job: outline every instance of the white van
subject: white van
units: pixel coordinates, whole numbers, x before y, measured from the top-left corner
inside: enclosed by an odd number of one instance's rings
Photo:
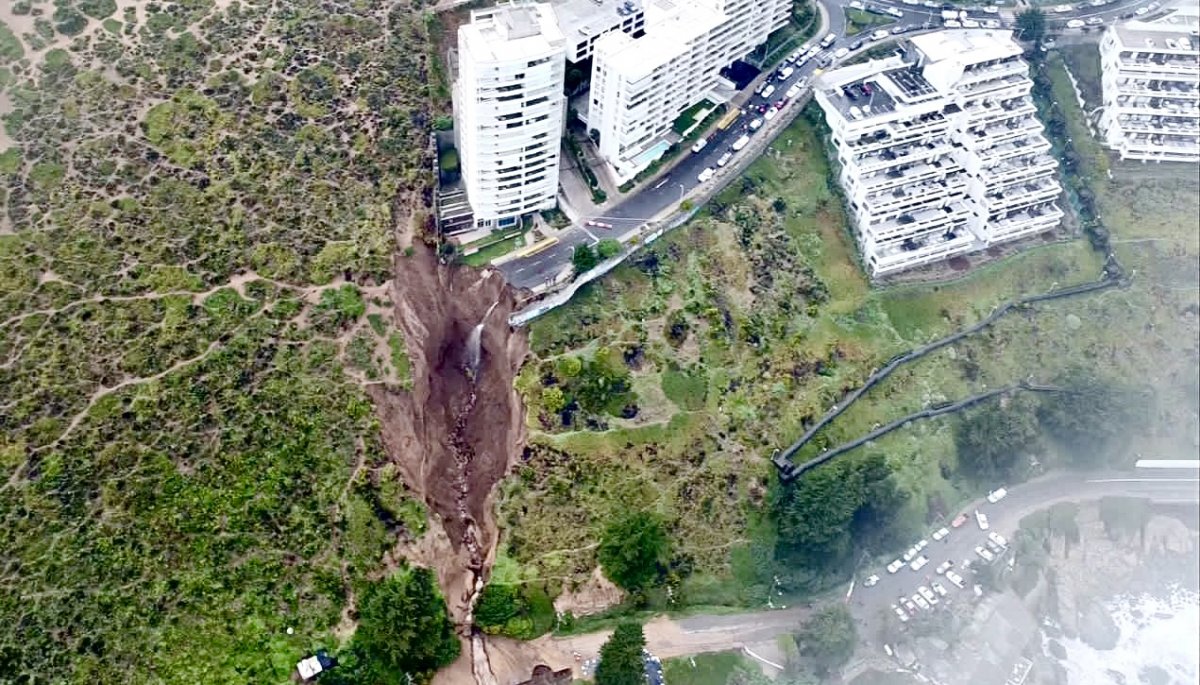
[[[821,41],[820,46],[823,48],[827,48],[837,41],[837,35],[833,33],[830,33]]]
[[[742,150],[749,142],[750,139],[748,135],[742,135],[738,140],[734,142],[731,149],[735,152]]]
[[[715,175],[715,170],[711,167],[706,167],[698,176],[698,181],[701,183],[707,182],[709,180]]]
[[[726,152],[721,155],[717,161],[717,167],[723,167],[731,160],[732,156],[732,152]]]
[[[698,153],[706,147],[707,143],[707,139],[702,137],[692,146],[691,151],[694,153]]]

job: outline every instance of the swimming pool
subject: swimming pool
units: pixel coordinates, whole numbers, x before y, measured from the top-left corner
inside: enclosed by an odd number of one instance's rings
[[[656,160],[664,154],[670,147],[670,143],[664,140],[657,143],[649,149],[637,156],[634,161],[636,167],[642,167]]]

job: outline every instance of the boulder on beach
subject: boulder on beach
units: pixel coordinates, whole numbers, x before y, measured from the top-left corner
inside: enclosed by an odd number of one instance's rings
[[[1078,623],[1079,637],[1085,643],[1098,650],[1110,650],[1115,648],[1120,635],[1120,630],[1106,608],[1097,601],[1089,601],[1079,612]]]

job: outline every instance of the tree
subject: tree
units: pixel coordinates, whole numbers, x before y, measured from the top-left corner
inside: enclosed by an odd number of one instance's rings
[[[572,262],[576,275],[582,274],[595,267],[598,261],[597,254],[590,245],[583,244],[575,247],[572,254]]]
[[[821,610],[808,621],[798,636],[800,653],[811,660],[814,670],[821,674],[825,674],[845,664],[852,655],[857,642],[856,628],[852,617],[844,604],[838,603]]]
[[[1042,403],[1037,415],[1041,426],[1049,435],[1066,448],[1072,463],[1082,467],[1096,467],[1105,465],[1125,452],[1131,438],[1130,430],[1145,421],[1146,400],[1127,388],[1111,385],[1095,375],[1094,371],[1080,367],[1068,371],[1057,379],[1057,384],[1067,390]]]
[[[368,584],[360,594],[359,611],[359,625],[352,641],[375,677],[368,679],[378,682],[402,682],[403,674],[408,674],[419,682],[427,681],[437,669],[450,663],[458,657],[461,647],[431,571],[423,567],[400,572],[384,580]]]
[[[1006,406],[1001,403],[990,403],[972,411],[959,423],[954,435],[960,468],[965,475],[980,481],[992,481],[1009,477],[1023,455],[1037,444],[1039,431],[1034,400],[1027,396],[1017,395]]]
[[[605,260],[615,256],[621,252],[621,244],[617,239],[607,238],[599,242],[596,249],[598,255],[601,260]]]
[[[520,610],[520,601],[515,586],[490,583],[484,589],[477,601],[474,613],[474,622],[488,633],[495,631],[489,630],[501,627],[510,619],[517,615]]]
[[[634,623],[622,623],[617,626],[609,640],[602,646],[595,679],[596,685],[645,685],[646,681],[643,653],[645,645],[645,638],[641,625]]]
[[[1041,44],[1046,28],[1046,21],[1044,12],[1034,6],[1018,14],[1016,23],[1019,39],[1032,43],[1035,47]]]
[[[643,589],[656,581],[661,572],[660,564],[667,558],[669,546],[663,525],[659,517],[649,512],[637,512],[623,516],[612,522],[604,532],[598,552],[598,556],[605,575],[616,584],[627,590],[634,591]]]
[[[556,414],[561,411],[567,404],[565,395],[560,387],[556,386],[552,386],[542,390],[542,405],[544,410],[552,414]]]

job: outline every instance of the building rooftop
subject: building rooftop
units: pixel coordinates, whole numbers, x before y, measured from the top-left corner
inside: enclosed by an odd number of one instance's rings
[[[604,32],[618,25],[627,17],[633,14],[644,11],[641,0],[553,0],[552,7],[564,36],[569,41],[575,41]]]
[[[1012,38],[1012,30],[1003,30],[958,29],[960,30],[946,30],[913,36],[908,40],[921,54],[927,62],[937,62],[951,60],[972,64],[996,60],[1020,55],[1022,51],[1020,47]]]
[[[614,70],[625,76],[627,80],[636,81],[675,58],[688,54],[687,43],[713,30],[726,19],[725,15],[702,3],[687,4],[670,0],[650,0],[646,6],[646,35],[637,40],[622,32],[612,32],[599,39],[596,45],[596,53],[606,55],[606,63]]]
[[[471,12],[471,23],[459,27],[460,38],[476,61],[502,61],[522,58],[526,56],[540,56],[563,47],[563,36],[550,5],[542,3],[513,3]]]
[[[1200,54],[1200,12],[1197,5],[1174,7],[1167,15],[1150,20],[1138,20],[1119,22],[1113,28],[1121,46],[1132,49],[1147,49],[1193,55]]]

